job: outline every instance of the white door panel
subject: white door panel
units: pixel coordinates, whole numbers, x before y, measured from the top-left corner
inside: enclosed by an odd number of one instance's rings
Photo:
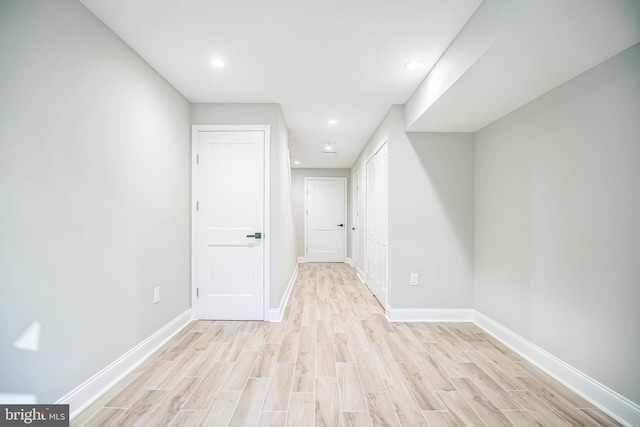
[[[387,301],[388,250],[387,246],[388,238],[388,171],[387,144],[385,143],[366,164],[366,226],[367,232],[365,242],[365,278],[366,284],[386,309]]]
[[[263,232],[264,222],[264,159],[265,135],[263,131],[199,131],[198,136],[198,209],[196,241],[197,262],[196,269],[196,285],[198,289],[198,318],[203,319],[248,320],[264,320],[264,244],[262,240],[247,236]]]
[[[357,170],[352,177],[352,186],[351,199],[352,203],[351,228],[352,236],[351,257],[354,267],[360,274],[362,271],[362,261],[359,254],[360,224],[359,214],[360,210],[360,205],[359,186],[360,174]]]
[[[305,182],[306,192],[306,257],[308,262],[345,262],[346,236],[346,178],[307,178]]]

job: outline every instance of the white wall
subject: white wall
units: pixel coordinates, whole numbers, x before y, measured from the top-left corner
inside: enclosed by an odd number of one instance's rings
[[[476,146],[476,217],[474,305],[476,309],[557,357],[635,402],[640,404],[640,339],[640,119],[640,44],[622,53],[530,103],[477,133]]]
[[[348,212],[350,212],[350,169],[324,169],[302,168],[295,168],[291,170],[293,198],[293,211],[296,239],[296,251],[298,257],[305,257],[305,231],[304,227],[305,219],[305,178],[310,177],[343,177],[347,178],[347,186],[346,190],[348,195]],[[352,217],[348,214],[347,222],[349,232],[352,225],[350,223]],[[347,254],[351,253],[347,250]]]
[[[404,132],[404,106],[393,106],[365,147],[352,169],[352,173],[359,169],[362,182],[360,189],[361,201],[360,230],[365,230],[364,196],[366,192],[366,162],[380,142],[388,137],[389,175],[389,281],[388,300],[391,308],[470,308],[472,304],[473,228],[473,134],[430,134],[408,134]],[[416,287],[408,285],[410,273],[418,273],[420,285]],[[360,256],[364,259],[364,233],[361,233]]]
[[[54,402],[189,308],[190,136],[188,102],[82,5],[72,0],[32,0],[28,1],[2,1],[0,9],[0,161],[0,393],[35,394],[39,402]],[[34,320],[43,326],[38,352],[20,350],[11,345]],[[161,302],[154,306],[152,298],[154,286],[161,287]]]
[[[271,206],[270,271],[270,308],[278,308],[297,263],[295,251],[295,237],[294,232],[288,142],[288,131],[278,104],[191,104],[191,125],[270,125],[271,144],[270,173],[271,186],[270,197]]]
[[[294,227],[292,182],[288,138],[288,130],[281,111],[279,111],[279,129],[278,148],[272,152],[272,156],[277,156],[277,180],[272,185],[272,191],[277,191],[278,197],[276,204],[278,210],[276,218],[272,218],[272,224],[278,222],[277,226],[272,225],[273,244],[272,251],[277,254],[276,276],[272,275],[279,285],[277,289],[271,289],[271,306],[276,309],[281,303],[293,274],[297,267],[295,225]]]

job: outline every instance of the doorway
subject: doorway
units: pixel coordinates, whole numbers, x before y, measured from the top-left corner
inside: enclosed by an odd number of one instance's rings
[[[386,310],[387,306],[388,262],[388,155],[387,142],[385,139],[366,164],[366,206],[365,219],[366,223],[365,248],[365,281],[367,285]]]
[[[308,262],[345,262],[347,218],[346,178],[305,178],[305,257]]]
[[[268,244],[269,240],[268,219],[268,182],[269,126],[193,126],[193,184],[194,204],[192,230],[192,272],[194,317],[200,319],[229,320],[264,320],[268,301]]]

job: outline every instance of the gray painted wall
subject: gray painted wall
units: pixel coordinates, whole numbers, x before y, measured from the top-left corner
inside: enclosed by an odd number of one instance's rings
[[[361,200],[360,230],[365,230],[364,197],[366,193],[366,162],[374,153],[377,146],[388,136],[389,176],[389,277],[388,300],[391,308],[470,308],[472,303],[473,231],[473,135],[464,133],[450,134],[437,133],[413,134],[404,132],[404,106],[393,106],[371,138],[352,169],[352,173],[359,169],[361,180],[360,192]],[[410,273],[418,273],[420,285],[416,287],[408,285]],[[360,233],[360,257],[364,260],[364,233]]]
[[[54,402],[189,308],[190,138],[188,102],[79,2],[62,0],[32,0],[28,1],[3,1],[0,7],[0,118],[0,341],[0,393],[36,394],[38,402]],[[19,350],[11,345],[34,320],[43,325],[39,352]],[[161,287],[161,302],[154,306],[152,298],[154,286]]]
[[[635,402],[640,404],[640,339],[640,179],[640,45],[637,45],[559,87],[477,133],[476,162],[475,308],[552,354]]]
[[[191,104],[191,125],[270,125],[271,145],[270,144],[271,214],[270,226],[271,230],[270,249],[271,262],[270,267],[270,308],[278,308],[297,264],[294,232],[291,183],[289,159],[288,138],[288,131],[281,112],[279,104]]]
[[[305,178],[312,177],[347,177],[347,199],[348,211],[347,224],[349,224],[348,231],[351,226],[350,222],[351,218],[350,213],[350,169],[323,169],[301,168],[295,168],[291,170],[293,199],[293,210],[296,239],[296,251],[298,257],[305,257],[305,231],[304,227],[305,215]],[[347,248],[346,256],[348,257],[350,253]],[[349,239],[351,233],[348,233]]]

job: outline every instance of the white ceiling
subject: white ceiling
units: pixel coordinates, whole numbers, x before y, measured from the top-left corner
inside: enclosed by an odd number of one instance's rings
[[[500,5],[520,3],[524,12],[502,19],[504,27],[477,57],[435,101],[421,109],[418,102],[415,116],[408,124],[411,131],[474,131],[607,58],[640,41],[640,0],[537,0],[505,0],[252,0],[80,0],[192,103],[280,103],[288,127],[292,159],[300,161],[299,167],[349,168],[392,104],[405,104],[420,84],[460,33],[473,45],[476,33],[486,31],[481,26],[494,25],[500,19],[480,20],[482,9],[493,15],[500,14]],[[423,61],[423,67],[413,71],[405,70],[404,63],[415,59]],[[338,156],[325,156],[322,152],[327,142],[334,142]],[[227,65],[220,69],[212,68],[210,60],[220,57]],[[478,23],[461,31],[470,18]],[[339,125],[329,126],[328,119],[336,119]],[[493,87],[499,96],[491,95]]]
[[[414,121],[407,124],[407,130],[427,132],[450,131],[475,132],[512,111],[640,41],[640,0],[537,0],[522,14],[513,20],[503,33],[482,55],[478,60],[468,66],[463,75]]]

